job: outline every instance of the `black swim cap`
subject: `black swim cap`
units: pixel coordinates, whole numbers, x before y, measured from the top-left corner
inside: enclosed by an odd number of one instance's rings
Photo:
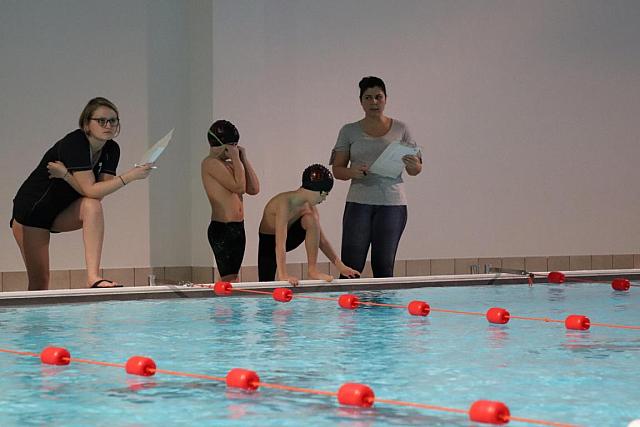
[[[231,122],[224,120],[218,120],[211,125],[207,134],[208,141],[211,147],[220,146],[224,144],[237,144],[239,140],[239,133],[236,127]]]
[[[304,188],[313,191],[321,191],[328,192],[332,189],[334,182],[332,174],[326,167],[320,164],[313,164],[305,169],[302,176],[302,188]]]

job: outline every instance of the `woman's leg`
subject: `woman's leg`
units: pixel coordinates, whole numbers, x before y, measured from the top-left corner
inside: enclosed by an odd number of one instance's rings
[[[372,213],[375,206],[355,203],[347,202],[344,209],[341,251],[341,259],[344,264],[358,271],[362,272],[364,268],[369,247],[371,240]],[[339,278],[346,278],[342,276]]]
[[[377,206],[372,226],[371,259],[372,269],[374,277],[393,277],[393,271],[396,254],[400,239],[407,222],[407,206]]]
[[[13,219],[12,228],[14,237],[19,247],[27,270],[28,278],[28,290],[47,290],[49,283],[49,251],[50,234],[49,230],[22,225]]]
[[[102,279],[99,273],[102,249],[104,237],[104,216],[101,201],[96,199],[86,198],[82,198],[77,200],[58,215],[55,220],[52,227],[52,231],[64,232],[83,229],[83,236],[88,285]]]

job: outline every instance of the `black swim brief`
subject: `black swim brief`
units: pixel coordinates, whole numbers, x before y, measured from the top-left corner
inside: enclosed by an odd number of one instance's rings
[[[208,230],[208,239],[216,260],[218,271],[221,277],[237,274],[239,273],[243,258],[246,244],[246,239],[244,225],[244,221],[226,223],[215,221],[211,221]]]
[[[277,267],[275,248],[275,235],[269,234],[259,233],[258,264],[258,269],[259,281],[274,281]],[[306,230],[302,227],[301,218],[292,223],[287,232],[286,251],[288,252],[296,248],[303,243],[306,237]]]

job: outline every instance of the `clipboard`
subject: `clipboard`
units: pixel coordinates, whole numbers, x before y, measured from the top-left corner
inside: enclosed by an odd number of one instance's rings
[[[398,141],[390,143],[387,147],[369,168],[368,171],[375,174],[391,178],[396,178],[400,176],[405,167],[402,161],[402,157],[406,155],[416,155],[420,150],[420,148],[416,146],[409,146]]]
[[[173,133],[175,128],[173,128],[163,137],[158,141],[150,148],[145,152],[140,161],[135,164],[135,166],[140,166],[149,163],[155,163],[165,149],[172,138]]]

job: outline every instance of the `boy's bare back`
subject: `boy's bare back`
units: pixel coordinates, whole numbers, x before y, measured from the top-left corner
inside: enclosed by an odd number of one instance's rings
[[[287,218],[287,228],[305,214],[313,211],[314,208],[307,203],[296,203],[296,191],[287,191],[274,196],[267,204],[264,209],[262,218],[259,229],[260,233],[269,234],[276,234],[276,219],[279,214]]]

